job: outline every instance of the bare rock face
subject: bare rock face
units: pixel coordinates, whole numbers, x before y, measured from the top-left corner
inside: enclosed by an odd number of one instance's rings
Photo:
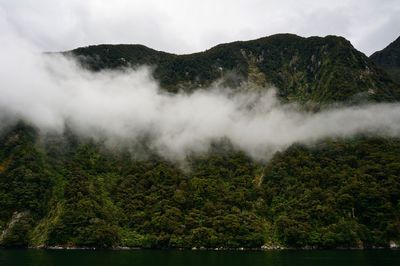
[[[3,231],[0,237],[0,244],[3,244],[11,235],[13,230],[18,223],[25,217],[29,216],[29,211],[27,211],[19,212],[15,211],[12,216],[9,222]]]
[[[399,249],[400,247],[399,243],[394,241],[390,241],[389,244],[390,249]]]

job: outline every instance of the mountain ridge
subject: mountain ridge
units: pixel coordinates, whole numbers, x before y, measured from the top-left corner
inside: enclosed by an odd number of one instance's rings
[[[400,84],[400,37],[398,37],[398,38],[383,49],[372,54],[370,57],[377,65],[386,71],[393,80],[399,84]]]
[[[234,148],[228,140],[216,141],[205,154],[191,154],[187,156],[184,169],[179,165],[153,154],[141,159],[136,159],[128,148],[116,152],[95,140],[80,138],[70,127],[61,134],[40,135],[40,130],[24,120],[0,131],[0,231],[0,247],[92,247],[109,248],[121,246],[137,248],[258,248],[262,246],[300,248],[353,248],[390,247],[390,243],[400,243],[400,138],[380,138],[367,133],[348,138],[323,139],[314,145],[293,144],[285,150],[277,153],[268,162],[256,161],[243,152]],[[238,78],[227,77],[224,85],[234,87],[246,82],[262,87],[275,81],[282,101],[306,103],[312,101],[323,104],[339,101],[354,104],[354,97],[376,102],[398,101],[396,85],[363,54],[355,50],[346,39],[334,37],[321,38],[280,35],[256,40],[252,43],[238,42],[216,46],[210,52],[183,56],[164,54],[143,46],[137,46],[132,50],[127,46],[99,46],[78,49],[66,54],[77,56],[82,64],[95,71],[128,67],[156,62],[163,66],[153,73],[161,79],[161,86],[171,92],[190,91],[205,86],[221,76],[220,66]],[[349,90],[336,92],[342,85]],[[328,86],[316,86],[328,80]]]
[[[278,88],[278,95],[284,101],[328,103],[338,101],[360,101],[364,100],[381,101],[387,101],[400,100],[400,88],[392,82],[388,76],[371,62],[369,58],[354,48],[349,41],[342,37],[334,36],[304,38],[293,34],[279,34],[248,41],[239,41],[217,45],[202,52],[190,54],[178,55],[161,52],[139,45],[101,45],[75,49],[66,53],[77,57],[79,61],[90,69],[95,70],[108,69],[146,65],[155,66],[153,77],[160,81],[161,87],[171,92],[182,91],[192,91],[201,87],[206,87],[216,80],[224,77],[226,86],[237,87],[244,82],[249,82],[261,87],[267,87],[274,86]]]

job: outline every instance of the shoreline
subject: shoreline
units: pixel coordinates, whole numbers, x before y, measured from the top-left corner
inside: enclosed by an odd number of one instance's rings
[[[201,247],[183,248],[152,248],[130,247],[123,246],[109,247],[95,247],[73,246],[34,246],[32,247],[0,247],[0,249],[6,249],[47,250],[81,250],[94,251],[99,250],[122,251],[138,251],[142,250],[165,251],[254,251],[258,252],[279,251],[359,251],[382,250],[387,250],[400,251],[400,247],[342,247],[330,248],[308,247],[300,247],[300,248],[277,246],[278,247],[242,248],[244,247],[236,248],[226,248],[222,247],[210,248]]]

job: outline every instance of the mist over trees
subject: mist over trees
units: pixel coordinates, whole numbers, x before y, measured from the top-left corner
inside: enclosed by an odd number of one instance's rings
[[[400,241],[400,153],[398,104],[400,87],[364,55],[357,51],[345,39],[331,36],[324,38],[303,38],[291,35],[277,35],[253,41],[219,45],[203,53],[180,56],[155,51],[142,46],[97,46],[82,48],[60,55],[45,55],[45,60],[35,61],[38,55],[25,48],[20,61],[10,62],[10,67],[2,66],[2,79],[8,86],[1,87],[1,105],[3,125],[0,132],[0,228],[3,232],[0,238],[1,246],[69,246],[167,248],[215,247],[234,248],[259,248],[265,244],[270,246],[303,247],[310,246],[323,248],[388,246],[390,241]],[[143,64],[153,67],[153,72],[137,68]],[[276,97],[265,89],[276,86]],[[78,57],[79,64],[70,60],[69,56]]]

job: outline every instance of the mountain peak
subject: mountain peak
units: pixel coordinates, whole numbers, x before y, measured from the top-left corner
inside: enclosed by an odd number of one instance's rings
[[[362,100],[385,101],[400,100],[399,88],[378,68],[362,53],[356,50],[349,41],[342,37],[330,35],[325,37],[310,37],[306,38],[292,34],[285,33],[273,35],[249,41],[239,41],[217,45],[203,52],[181,55],[171,54],[154,50],[141,45],[102,45],[79,48],[70,52],[76,56],[91,69],[95,70],[146,65],[154,66],[154,77],[159,80],[162,88],[172,92],[183,90],[190,91],[206,87],[222,77],[227,85],[231,87],[239,87],[244,83],[249,83],[261,87],[268,87],[275,86],[278,90],[278,94],[283,101],[292,101],[304,103],[310,102],[314,103],[349,102]]]
[[[380,51],[378,51],[373,54],[372,54],[370,58],[380,67],[384,69],[390,76],[393,80],[400,84],[400,37],[398,37],[398,38],[387,46],[387,47]]]

